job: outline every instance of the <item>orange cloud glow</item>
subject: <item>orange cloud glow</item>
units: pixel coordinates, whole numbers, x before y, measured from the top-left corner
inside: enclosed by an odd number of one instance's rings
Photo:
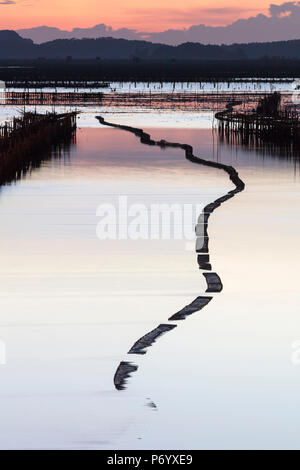
[[[143,4],[140,0],[129,0],[125,1],[115,0],[104,2],[96,0],[0,0],[0,29],[17,29],[42,25],[55,26],[65,29],[71,29],[75,27],[90,27],[96,24],[104,23],[114,28],[127,27],[139,30],[150,31],[159,31],[171,28],[182,28],[197,24],[216,25],[226,25],[239,18],[245,18],[261,13],[267,14],[270,0],[253,1],[242,4],[238,0],[233,0],[229,3],[223,0],[215,0],[213,7],[211,1],[205,0],[184,0],[144,0]]]

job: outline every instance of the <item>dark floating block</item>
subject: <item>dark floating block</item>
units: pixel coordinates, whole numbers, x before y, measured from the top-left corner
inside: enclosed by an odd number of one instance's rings
[[[183,320],[188,316],[204,308],[212,299],[212,297],[206,297],[198,296],[192,303],[188,305],[178,312],[169,318],[169,321],[179,320]]]
[[[221,205],[221,203],[219,202],[213,202],[211,203],[205,207],[205,209],[206,213],[211,214],[215,209]]]
[[[223,286],[220,278],[218,274],[216,273],[203,273],[203,274],[206,279],[207,285],[208,287],[206,291],[208,293],[214,293],[221,292],[223,288]]]
[[[203,211],[199,216],[197,222],[197,224],[201,224],[206,226],[206,227],[208,226],[209,218],[211,214],[207,211],[207,207],[209,206],[206,206]]]
[[[162,324],[156,328],[139,339],[132,347],[129,351],[128,354],[146,354],[146,348],[150,347],[156,340],[157,338],[161,336],[165,333],[175,328],[178,325],[174,325]]]
[[[126,380],[129,376],[130,377],[131,373],[137,371],[138,367],[138,366],[130,362],[121,362],[118,367],[114,377],[114,384],[117,390],[125,390]]]
[[[208,253],[209,249],[209,238],[205,236],[198,236],[196,239],[195,249],[196,253]]]
[[[209,262],[209,255],[207,254],[199,254],[197,257],[197,261],[200,269],[207,270],[211,270],[211,265]]]
[[[209,254],[200,254],[202,255],[198,255],[197,260],[198,258],[198,263],[209,262]]]
[[[199,266],[199,270],[200,269],[208,271],[211,271],[212,269],[212,267],[210,263],[203,263],[203,264]]]

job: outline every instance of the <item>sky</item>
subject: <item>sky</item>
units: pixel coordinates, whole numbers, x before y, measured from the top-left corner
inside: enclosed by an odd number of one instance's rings
[[[18,29],[44,25],[57,27],[70,30],[74,27],[90,27],[96,24],[104,23],[115,28],[126,27],[136,29],[140,31],[160,31],[172,28],[180,29],[197,24],[204,24],[212,26],[221,26],[229,24],[240,18],[246,18],[262,13],[268,15],[270,0],[255,0],[242,4],[237,0],[214,0],[213,7],[211,0],[163,0],[115,0],[107,2],[95,0],[0,0],[0,29]]]

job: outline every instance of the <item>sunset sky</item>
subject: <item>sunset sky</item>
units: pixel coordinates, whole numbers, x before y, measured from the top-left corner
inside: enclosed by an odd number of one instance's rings
[[[256,15],[259,13],[268,14],[268,8],[272,0],[255,0],[243,4],[236,0],[227,1],[221,0],[215,0],[213,6],[211,1],[207,0],[159,0],[125,0],[111,0],[107,2],[95,0],[0,0],[0,29],[16,29],[27,27],[46,25],[67,29],[75,27],[90,27],[96,24],[104,23],[114,28],[127,27],[143,31],[159,31],[171,28],[182,28],[197,24],[218,25],[226,25],[239,18],[245,18]],[[279,4],[283,2],[275,2]]]

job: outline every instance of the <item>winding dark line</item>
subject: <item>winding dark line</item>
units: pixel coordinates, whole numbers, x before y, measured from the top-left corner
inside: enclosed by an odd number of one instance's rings
[[[244,182],[239,177],[238,173],[234,167],[220,163],[200,158],[193,154],[193,147],[187,144],[176,143],[163,140],[157,141],[153,140],[149,134],[140,129],[129,126],[111,123],[107,121],[101,116],[96,116],[102,126],[103,125],[116,128],[130,132],[140,138],[141,143],[148,145],[157,146],[164,148],[168,147],[184,149],[186,158],[191,161],[197,163],[222,170],[226,172],[236,188],[225,195],[219,198],[212,203],[207,205],[204,209],[204,212],[209,213],[213,212],[214,208],[218,207],[222,203],[231,198],[237,193],[243,191],[245,187]]]
[[[199,296],[193,302],[186,306],[178,312],[171,316],[168,320],[170,321],[174,321],[183,320],[188,316],[202,309],[211,301],[213,297],[209,297]]]
[[[149,134],[138,128],[107,122],[103,117],[99,116],[97,118],[101,124],[107,126],[131,132],[139,138],[142,144],[164,148],[168,147],[184,149],[186,159],[195,163],[222,170],[228,174],[230,181],[234,184],[235,188],[204,207],[203,211],[199,216],[195,230],[196,232],[196,253],[198,253],[197,260],[199,269],[209,271],[212,269],[209,256],[209,250],[208,221],[211,214],[225,202],[244,190],[245,184],[240,178],[235,168],[231,166],[197,157],[193,153],[193,147],[187,144],[176,143],[163,140],[157,141],[153,140]],[[159,326],[136,341],[128,353],[133,354],[145,354],[147,348],[151,346],[155,340],[164,333],[173,329],[176,325],[166,325],[159,325]],[[174,321],[183,320],[188,316],[202,309],[211,301],[213,297],[200,296],[188,305],[168,319],[168,321]],[[125,388],[126,379],[131,375],[131,372],[137,371],[137,366],[127,362],[121,362],[114,377],[114,384],[117,389],[121,390]],[[222,281],[217,273],[204,273],[207,283],[207,293],[215,293],[220,292],[223,288]],[[232,103],[227,104],[227,110],[232,107]]]
[[[223,288],[222,282],[218,274],[216,273],[205,273],[203,274],[206,280],[207,284],[207,288],[206,292],[209,293],[214,293],[221,292]]]
[[[178,325],[166,324],[161,324],[156,328],[142,337],[136,341],[132,347],[128,352],[128,354],[146,354],[146,349],[153,344],[156,340],[158,338],[167,332],[170,331],[176,327]]]

